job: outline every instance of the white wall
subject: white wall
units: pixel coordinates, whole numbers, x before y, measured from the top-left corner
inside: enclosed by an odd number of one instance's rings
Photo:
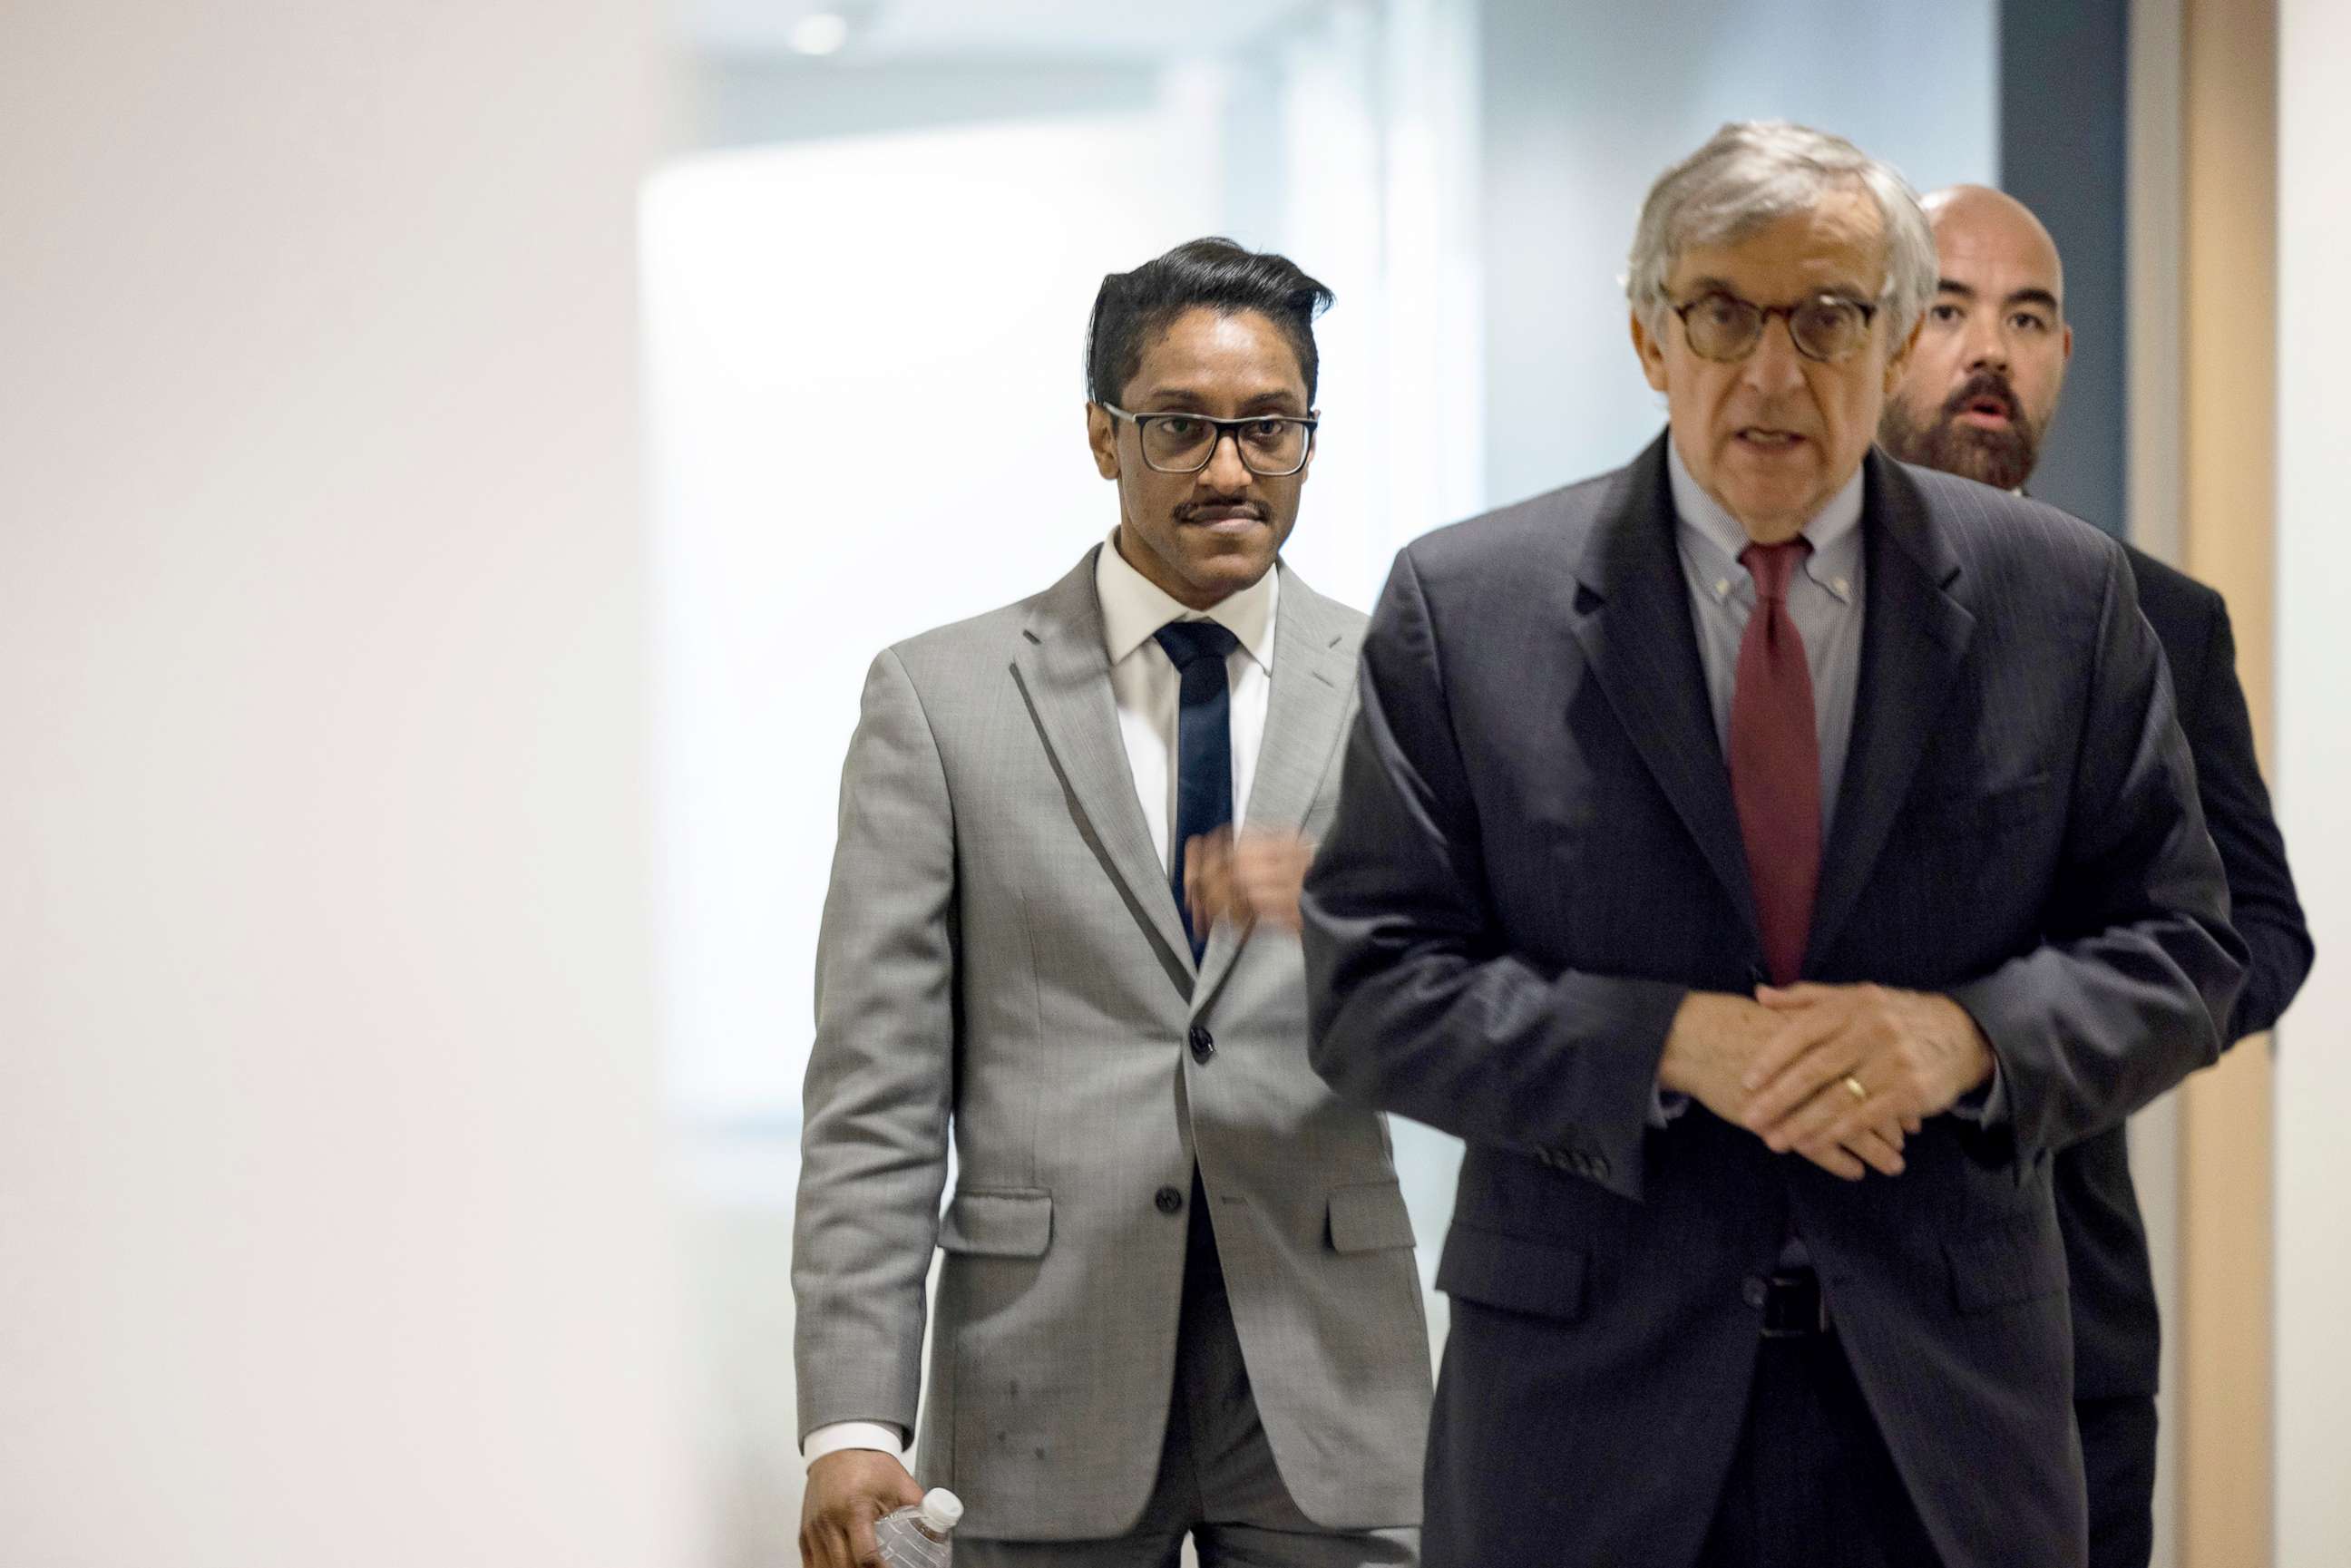
[[[2351,227],[2344,199],[2343,150],[2351,144],[2351,107],[2341,84],[2351,53],[2351,12],[2335,0],[2282,0],[2279,107],[2279,421],[2276,747],[2279,810],[2318,956],[2313,974],[2278,1033],[2276,1087],[2277,1302],[2277,1560],[2283,1568],[2332,1568],[2351,1559],[2351,1336],[2344,1332],[2351,1283],[2351,828],[2342,807],[2351,789],[2351,618],[2343,615],[2345,430],[2351,427],[2351,394],[2341,371],[2351,360],[2351,329],[2337,303]]]
[[[0,10],[0,1556],[15,1568],[399,1568],[478,1563],[645,1564],[689,1562],[678,1312],[658,1113],[643,810],[644,668],[633,396],[632,199],[652,117],[653,27],[638,0],[492,0],[472,6],[21,0]]]
[[[1621,276],[1639,204],[1656,176],[1731,119],[1783,117],[1837,132],[1896,164],[1920,191],[1957,181],[1994,182],[1998,166],[1997,8],[1992,0],[1791,0],[1737,7],[1711,0],[1659,0],[1643,5],[1562,6],[1548,0],[1487,0],[1483,13],[1488,488],[1496,503],[1514,499],[1623,464],[1664,426],[1663,402],[1641,379],[1628,340]]]

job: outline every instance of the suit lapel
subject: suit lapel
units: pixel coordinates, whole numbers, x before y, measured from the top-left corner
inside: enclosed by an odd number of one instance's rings
[[[1667,434],[1620,473],[1596,517],[1574,573],[1583,588],[1570,619],[1589,666],[1632,743],[1750,927],[1760,930],[1743,847],[1688,604],[1688,590],[1677,549],[1666,455]]]
[[[1280,574],[1269,706],[1258,761],[1244,818],[1247,824],[1280,830],[1296,828],[1305,821],[1337,741],[1354,668],[1343,634],[1326,612],[1327,603],[1284,565],[1276,566]],[[1222,920],[1213,926],[1202,959],[1194,1010],[1211,1001],[1249,936],[1236,932],[1231,922]]]
[[[1865,617],[1853,731],[1816,897],[1807,959],[1825,954],[1852,912],[1908,795],[1928,737],[1954,685],[1972,633],[1974,617],[1945,591],[1959,570],[1958,558],[1937,528],[1917,487],[1896,465],[1873,449],[1865,460]]]
[[[1012,668],[1087,841],[1119,885],[1129,909],[1155,946],[1155,956],[1179,990],[1188,996],[1195,989],[1191,953],[1158,852],[1151,842],[1118,726],[1095,577],[1096,553],[1090,550],[1077,568],[1039,599],[1016,652]]]

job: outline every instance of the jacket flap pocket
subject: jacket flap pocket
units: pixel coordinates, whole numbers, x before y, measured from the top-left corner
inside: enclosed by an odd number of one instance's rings
[[[1408,1212],[1396,1180],[1390,1180],[1334,1187],[1329,1195],[1328,1218],[1330,1244],[1336,1252],[1349,1253],[1412,1247],[1415,1242]]]
[[[1437,1280],[1437,1288],[1447,1294],[1505,1310],[1564,1320],[1580,1317],[1585,1304],[1587,1252],[1573,1244],[1506,1233],[1456,1220],[1447,1235]]]
[[[1950,1268],[1954,1302],[1962,1312],[1980,1312],[2044,1298],[2061,1292],[2066,1285],[2066,1267],[2061,1235],[2053,1219],[2028,1217],[1999,1227],[1945,1240],[1944,1250]]]
[[[2048,797],[2052,775],[2044,769],[2022,779],[2005,783],[1991,789],[1921,797],[1914,795],[1909,810],[1922,818],[1945,824],[1975,821],[1995,824],[2010,822],[2030,816]]]
[[[1041,1189],[960,1189],[955,1194],[941,1219],[937,1246],[946,1252],[965,1255],[1001,1257],[1040,1257],[1047,1251],[1051,1233],[1052,1202],[1050,1192]]]

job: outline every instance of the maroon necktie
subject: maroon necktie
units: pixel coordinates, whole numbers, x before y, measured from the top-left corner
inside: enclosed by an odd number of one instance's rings
[[[1792,574],[1812,547],[1802,538],[1778,545],[1750,544],[1740,556],[1755,582],[1758,601],[1742,634],[1729,724],[1729,773],[1772,983],[1789,985],[1798,977],[1809,934],[1820,866],[1822,819],[1819,750],[1812,681],[1802,638],[1787,611],[1787,594]]]

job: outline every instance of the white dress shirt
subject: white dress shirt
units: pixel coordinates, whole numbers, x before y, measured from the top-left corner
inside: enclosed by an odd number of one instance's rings
[[[1101,551],[1095,574],[1114,706],[1138,800],[1164,870],[1172,867],[1180,674],[1154,634],[1172,620],[1214,620],[1236,635],[1238,643],[1228,658],[1230,740],[1236,829],[1243,821],[1261,746],[1270,695],[1280,576],[1276,570],[1204,612],[1189,610],[1144,576],[1123,558],[1114,531]],[[847,1448],[879,1450],[905,1463],[907,1434],[893,1424],[847,1420],[817,1427],[802,1444],[807,1464]]]
[[[1234,827],[1241,826],[1260,750],[1269,703],[1279,573],[1270,570],[1254,585],[1233,594],[1205,612],[1189,610],[1144,576],[1123,558],[1114,533],[1100,553],[1096,575],[1113,698],[1138,800],[1164,869],[1173,867],[1176,784],[1175,767],[1181,674],[1154,634],[1170,621],[1214,620],[1234,634],[1238,643],[1228,656]]]

